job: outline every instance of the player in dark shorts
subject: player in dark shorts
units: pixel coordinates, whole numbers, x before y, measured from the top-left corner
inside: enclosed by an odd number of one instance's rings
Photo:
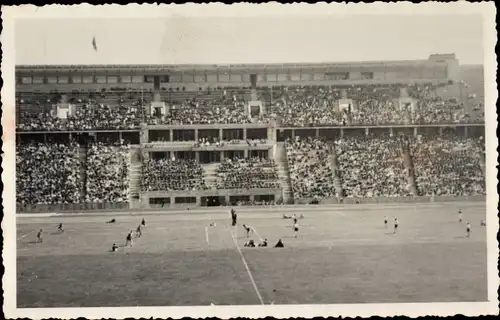
[[[136,229],[136,237],[141,237],[142,235],[141,225],[139,225]]]
[[[268,245],[267,239],[265,239],[257,246],[262,247],[267,247]]]
[[[114,252],[116,252],[118,249],[119,248],[117,244],[115,243],[113,243],[111,251]]]
[[[459,222],[461,223],[463,220],[463,214],[461,210],[459,210],[458,213]]]
[[[116,221],[114,218],[110,220],[105,223],[115,223]]]
[[[43,231],[41,228],[37,234],[37,241],[38,243],[42,243],[43,241]]]
[[[62,233],[64,232],[62,223],[59,223],[58,227],[58,231]]]
[[[231,213],[232,225],[232,226],[236,226],[237,222],[237,215],[234,209],[232,208],[230,212]]]
[[[294,236],[296,238],[297,238],[299,230],[299,226],[296,219],[293,221],[295,221],[293,226]]]
[[[466,227],[467,238],[470,238],[471,228],[471,226],[469,222],[467,222]]]
[[[143,218],[141,222],[141,225],[145,227],[146,226],[146,222],[144,218]]]
[[[127,234],[125,246],[129,246],[129,244],[131,248],[133,244],[132,240],[132,236],[133,232],[131,231]]]
[[[399,222],[397,218],[395,218],[394,221],[394,234],[396,234],[399,224]]]
[[[387,228],[388,220],[387,216],[384,216],[384,227]]]

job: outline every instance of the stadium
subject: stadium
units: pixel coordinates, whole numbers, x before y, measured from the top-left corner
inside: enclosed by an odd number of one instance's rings
[[[460,65],[454,54],[435,54],[419,61],[382,61],[322,64],[186,65],[126,65],[16,66],[16,170],[17,236],[17,307],[45,307],[280,304],[487,301],[484,86],[482,67]],[[269,247],[246,248],[249,241],[269,242]],[[140,235],[134,231],[143,218],[146,222]],[[237,213],[237,225],[231,225],[231,209]],[[131,244],[125,246],[127,233],[133,234]],[[284,248],[272,247],[280,239]],[[248,235],[242,225],[252,226]]]

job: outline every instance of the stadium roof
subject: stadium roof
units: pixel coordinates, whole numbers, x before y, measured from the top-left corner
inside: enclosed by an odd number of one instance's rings
[[[308,69],[342,67],[366,67],[396,65],[411,65],[433,63],[451,60],[455,58],[453,54],[448,55],[439,55],[442,61],[437,61],[436,55],[432,55],[425,60],[378,61],[354,62],[309,63],[291,63],[281,64],[277,63],[267,64],[184,64],[174,65],[160,64],[112,65],[20,65],[16,66],[16,71],[68,71],[72,70],[77,71],[133,71],[157,71],[161,70],[172,71],[207,70],[218,71],[226,69],[246,70],[265,69]]]

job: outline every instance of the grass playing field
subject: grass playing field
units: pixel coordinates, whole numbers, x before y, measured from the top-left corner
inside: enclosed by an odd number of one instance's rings
[[[112,216],[89,216],[17,218],[17,307],[158,306],[180,305],[277,304],[419,302],[487,301],[486,248],[486,230],[479,225],[486,215],[485,203],[448,203],[443,204],[364,205],[340,207],[311,206],[308,210],[297,211],[263,208],[238,208],[238,228],[231,228],[227,208],[214,213],[195,213],[116,216],[116,224],[105,224]],[[286,248],[244,248],[243,223],[253,226],[257,232],[251,239],[267,238],[271,246],[281,237]],[[133,247],[110,253],[113,242],[123,246],[128,231],[135,229],[144,216],[147,224],[142,237],[134,239]],[[284,212],[301,214],[299,238],[293,238],[291,220],[281,219]],[[466,238],[465,223],[459,223],[457,213],[460,207],[464,213],[464,219],[472,224],[471,238]],[[44,243],[36,243],[36,233],[42,227],[44,231]],[[398,217],[400,225],[397,234],[393,234],[393,217]],[[57,233],[58,222],[64,223],[65,233]],[[384,228],[383,219],[385,215],[389,218],[389,228]],[[216,222],[216,227],[205,228],[210,222]]]

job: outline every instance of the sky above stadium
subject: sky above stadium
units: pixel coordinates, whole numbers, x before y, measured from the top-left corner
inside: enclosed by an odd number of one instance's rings
[[[432,53],[455,53],[462,64],[483,64],[482,17],[475,15],[447,15],[443,16],[421,15],[347,16],[282,17],[276,16],[242,17],[180,17],[136,19],[25,19],[16,21],[15,32],[16,65],[35,64],[209,64],[254,63],[325,62],[426,59]],[[92,46],[92,39],[95,35],[98,49],[96,53]]]

